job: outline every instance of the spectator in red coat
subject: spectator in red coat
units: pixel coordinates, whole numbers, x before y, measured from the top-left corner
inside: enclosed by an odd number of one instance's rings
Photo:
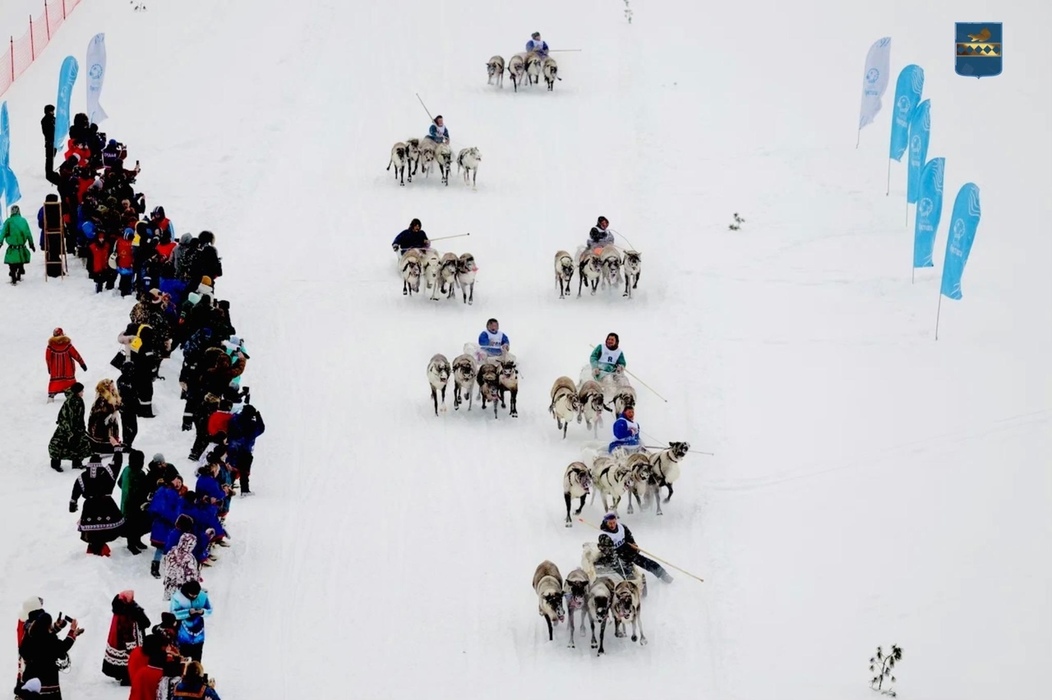
[[[111,252],[111,247],[107,240],[103,231],[99,230],[95,232],[95,237],[88,246],[89,252],[88,266],[90,278],[96,283],[96,293],[101,293],[104,283],[107,290],[113,290],[115,282],[115,271],[109,267],[109,259]]]
[[[49,401],[53,400],[55,395],[64,391],[76,382],[75,365],[79,364],[83,371],[87,370],[86,364],[61,327],[53,329],[53,336],[49,339],[45,353],[45,359],[50,377],[48,388]]]

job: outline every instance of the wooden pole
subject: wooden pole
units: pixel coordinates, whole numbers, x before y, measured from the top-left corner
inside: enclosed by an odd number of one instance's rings
[[[464,234],[459,234],[453,235],[434,238],[428,240],[432,242],[451,239],[454,238],[469,236],[472,234],[466,233]]]
[[[635,549],[653,559],[679,571],[684,574],[693,578],[700,582],[704,582],[704,579],[673,564],[636,545],[632,545]],[[582,523],[602,532],[604,531],[599,527],[588,522],[583,518],[578,517],[578,521]]]

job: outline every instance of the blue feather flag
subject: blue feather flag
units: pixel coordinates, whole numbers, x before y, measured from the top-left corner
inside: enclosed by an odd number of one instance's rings
[[[910,123],[907,198],[907,203],[917,203],[921,171],[925,165],[930,137],[930,100],[923,100],[915,110]]]
[[[943,190],[945,159],[941,157],[929,160],[922,170],[919,186],[919,197],[916,209],[913,268],[933,267],[934,246],[943,206]]]
[[[895,110],[893,115],[890,142],[889,157],[894,160],[900,161],[908,146],[910,122],[915,109],[920,101],[924,83],[924,72],[922,68],[914,64],[910,64],[901,70],[896,83],[895,102]]]
[[[54,147],[60,151],[64,148],[70,125],[70,104],[73,88],[79,72],[79,67],[76,59],[72,56],[67,56],[63,62],[60,71],[55,117],[56,121]]]
[[[961,282],[965,266],[968,260],[981,214],[979,189],[974,183],[967,183],[961,187],[956,197],[952,213],[943,268],[940,293],[951,299],[958,300],[962,299]]]

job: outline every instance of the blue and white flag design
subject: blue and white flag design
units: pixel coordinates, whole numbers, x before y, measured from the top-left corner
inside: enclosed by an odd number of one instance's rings
[[[874,121],[882,106],[881,99],[885,92],[889,81],[890,65],[890,37],[885,37],[880,39],[871,46],[866,58],[863,81],[863,89],[860,113],[859,130]]]
[[[86,85],[87,89],[87,115],[91,124],[98,124],[109,117],[99,103],[100,95],[103,85],[106,69],[106,58],[105,33],[99,33],[92,38],[88,47],[86,61],[88,68]]]
[[[893,115],[890,142],[889,157],[894,160],[900,161],[908,146],[910,121],[922,94],[924,81],[924,73],[922,68],[914,64],[910,64],[901,71],[897,80],[895,96],[895,110]]]
[[[918,198],[920,177],[922,169],[925,166],[930,137],[930,100],[924,100],[917,107],[911,120],[909,138],[910,142],[908,168],[907,203],[916,203]]]
[[[70,105],[72,90],[79,72],[79,66],[74,56],[67,56],[62,65],[60,71],[55,117],[56,121],[54,146],[61,152],[64,148],[70,125]]]
[[[933,258],[935,242],[943,205],[943,190],[945,159],[941,157],[929,160],[923,169],[920,178],[920,191],[916,211],[913,268],[934,267]]]
[[[979,195],[979,189],[974,183],[966,183],[960,190],[956,198],[951,218],[941,283],[941,294],[957,301],[962,298],[961,280],[965,266],[968,260],[981,214]]]

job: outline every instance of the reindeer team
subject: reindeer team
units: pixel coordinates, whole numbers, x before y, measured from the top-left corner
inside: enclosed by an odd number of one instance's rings
[[[642,628],[641,610],[646,588],[641,569],[633,578],[621,580],[597,572],[595,564],[603,553],[600,546],[590,543],[583,546],[581,565],[563,578],[556,564],[547,560],[538,565],[532,578],[540,616],[545,620],[550,641],[554,640],[554,627],[567,621],[570,648],[574,648],[577,619],[584,634],[586,615],[591,628],[591,648],[604,655],[606,623],[613,619],[616,637],[626,637],[625,626],[632,623],[631,642],[648,643]],[[682,461],[691,449],[687,442],[673,442],[657,453],[615,451],[594,456],[590,464],[575,460],[566,467],[562,478],[566,528],[573,527],[573,515],[580,515],[589,496],[600,495],[603,508],[616,512],[623,498],[628,497],[627,514],[633,514],[633,499],[641,511],[653,499],[656,515],[661,515],[661,488],[666,489],[665,504],[671,499]],[[484,412],[491,403],[495,419],[499,408],[509,408],[509,415],[517,418],[518,370],[516,361],[506,353],[480,361],[468,351],[449,361],[442,353],[432,356],[426,371],[435,416],[445,413],[447,388],[452,381],[454,411],[466,403],[471,412],[476,392]],[[641,253],[608,245],[597,249],[586,247],[575,256],[562,249],[555,254],[554,273],[560,300],[571,295],[572,276],[578,273],[578,298],[586,286],[594,297],[599,288],[623,288],[623,297],[631,298],[641,275]],[[583,378],[579,386],[568,376],[557,378],[551,388],[549,410],[565,440],[570,423],[583,423],[596,438],[606,411],[619,415],[635,405],[636,395],[631,386],[606,387],[591,378]],[[422,279],[433,300],[455,298],[455,288],[461,288],[463,303],[472,304],[476,266],[472,255],[441,254],[428,250],[408,250],[399,261],[405,295],[420,294]],[[393,144],[388,167],[403,186],[421,170],[426,178],[437,162],[442,184],[448,185],[453,156],[449,145],[416,138]],[[506,63],[502,56],[494,56],[486,63],[488,84],[502,88],[506,70],[516,92],[520,85],[538,85],[542,76],[549,92],[560,79],[556,59],[529,51],[514,54]],[[456,156],[457,171],[474,190],[482,152],[477,147],[462,149]]]

